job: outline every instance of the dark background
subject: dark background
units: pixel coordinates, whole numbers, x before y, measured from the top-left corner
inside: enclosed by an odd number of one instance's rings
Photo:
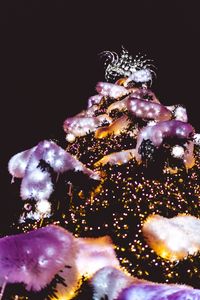
[[[6,228],[7,224],[13,213],[15,202],[20,200],[10,183],[11,178],[7,171],[7,162],[12,155],[35,145],[40,141],[46,138],[60,137],[63,133],[62,124],[65,118],[78,112],[86,106],[87,98],[95,93],[94,87],[97,81],[104,79],[103,64],[97,54],[104,50],[113,50],[119,52],[122,44],[134,55],[139,52],[146,53],[148,57],[153,59],[157,69],[157,78],[152,87],[163,103],[167,105],[181,103],[186,105],[191,123],[199,130],[199,107],[200,51],[199,38],[200,34],[198,1],[173,0],[169,1],[144,0],[120,1],[59,1],[20,1],[0,1],[0,76],[1,121],[0,174],[0,196],[1,206],[0,211],[1,229]]]

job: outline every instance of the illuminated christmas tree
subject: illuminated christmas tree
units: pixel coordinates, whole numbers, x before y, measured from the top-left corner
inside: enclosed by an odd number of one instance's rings
[[[18,221],[14,222],[12,229],[14,233],[23,232],[53,223],[61,226],[71,232],[79,242],[83,238],[97,238],[109,236],[115,246],[116,254],[122,270],[139,279],[146,279],[154,282],[187,284],[196,288],[200,287],[200,239],[198,235],[200,225],[199,150],[199,136],[188,122],[186,108],[180,105],[164,106],[150,89],[155,73],[151,61],[143,57],[132,57],[124,48],[119,56],[113,52],[104,52],[106,70],[105,75],[107,82],[99,82],[96,87],[97,95],[89,98],[87,108],[76,116],[65,119],[63,127],[66,135],[66,143],[65,150],[59,141],[43,141],[33,148],[15,155],[9,162],[9,171],[13,177],[22,179],[20,188],[23,210]],[[110,241],[104,240],[103,247],[109,247]],[[125,292],[119,299],[129,299]],[[133,284],[128,278],[124,287]],[[118,266],[113,255],[113,266]],[[87,273],[80,272],[80,264],[77,272],[83,275]],[[96,287],[95,278],[90,284]],[[88,273],[92,276],[97,269]],[[88,239],[89,244],[95,242]]]

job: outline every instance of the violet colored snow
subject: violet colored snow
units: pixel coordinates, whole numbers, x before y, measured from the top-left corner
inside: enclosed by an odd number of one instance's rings
[[[96,88],[97,92],[103,96],[114,98],[119,98],[129,93],[129,91],[124,87],[116,84],[105,82],[98,82],[96,86]]]
[[[196,290],[192,288],[186,286],[174,285],[154,284],[148,283],[134,283],[128,288],[122,291],[117,299],[118,300],[166,300],[164,299],[173,300],[200,300],[200,290]]]
[[[150,119],[158,121],[163,121],[170,120],[172,116],[172,114],[170,110],[169,110],[164,106],[158,103],[156,103],[148,101],[135,98],[131,96],[130,96],[128,102],[127,100],[127,105],[128,109],[133,115],[134,116],[144,119]]]
[[[70,233],[58,226],[52,225],[29,232],[16,235],[8,236],[0,239],[0,281],[3,282],[7,277],[7,282],[12,283],[24,283],[27,289],[30,290],[38,291],[51,282],[51,281],[58,272],[63,269],[65,265],[69,265],[74,264],[74,254],[73,237]]]
[[[139,153],[139,149],[143,141],[148,139],[152,142],[155,147],[160,147],[164,140],[164,138],[175,138],[188,140],[188,143],[185,143],[186,149],[184,153],[184,162],[185,166],[187,169],[192,167],[193,166],[195,161],[193,152],[194,146],[194,142],[191,140],[195,132],[193,127],[191,124],[177,120],[170,120],[166,121],[163,121],[156,124],[152,126],[150,125],[143,128],[140,132],[137,138],[136,153],[136,158],[139,163],[141,160],[141,158]]]
[[[49,164],[56,173],[63,173],[69,170],[80,171],[84,173],[94,180],[99,180],[99,175],[95,172],[91,170],[86,167],[74,156],[68,153],[63,149],[53,142],[45,140],[45,141],[40,142],[37,146],[13,156],[9,162],[9,170],[13,176],[19,177],[19,175],[23,177],[21,185],[21,196],[24,201],[29,198],[33,198],[37,201],[42,200],[48,200],[50,196],[53,191],[53,186],[50,174],[47,170],[42,170],[39,166],[40,161],[42,160]]]
[[[73,134],[74,136],[75,137],[84,136],[89,133],[92,132],[93,132],[99,127],[103,125],[105,121],[109,123],[111,123],[112,119],[107,115],[105,114],[97,116],[95,116],[87,115],[87,110],[85,114],[86,115],[78,115],[74,117],[70,117],[65,120],[63,126],[64,131],[68,134]]]
[[[8,169],[10,174],[14,177],[19,178],[23,178],[23,177],[25,173],[26,167],[31,156],[34,151],[35,151],[36,147],[33,147],[33,148],[26,150],[15,155],[11,158],[8,164]]]
[[[194,128],[188,123],[177,120],[168,120],[170,121],[166,121],[160,122],[153,126],[147,126],[143,129],[138,137],[138,141],[137,148],[137,150],[143,140],[145,140],[150,139],[155,146],[158,147],[162,144],[164,138],[167,137],[176,137],[180,139],[186,139],[191,138],[194,133]]]

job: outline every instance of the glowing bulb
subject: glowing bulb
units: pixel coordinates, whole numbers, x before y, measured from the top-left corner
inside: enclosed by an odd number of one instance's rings
[[[66,135],[66,140],[71,143],[72,142],[74,142],[75,138],[75,136],[71,133],[70,133]]]
[[[175,111],[175,119],[178,120],[185,122],[189,121],[188,120],[187,113],[185,108],[181,106],[178,106]]]
[[[45,200],[40,200],[42,201],[38,201],[37,205],[36,203],[36,208],[39,213],[44,214],[49,214],[51,211],[51,205],[49,201]]]
[[[173,147],[171,153],[173,157],[178,158],[182,158],[184,155],[184,148],[178,145],[177,145]]]

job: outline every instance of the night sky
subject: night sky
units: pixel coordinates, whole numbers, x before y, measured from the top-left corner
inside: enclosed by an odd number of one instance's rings
[[[10,184],[11,178],[7,171],[7,164],[10,157],[17,152],[30,148],[45,138],[58,138],[62,136],[62,124],[65,117],[74,115],[86,106],[87,98],[95,93],[94,87],[97,81],[104,80],[103,63],[97,54],[104,50],[112,50],[119,52],[122,44],[135,56],[139,52],[146,54],[150,58],[154,59],[154,63],[157,67],[157,77],[152,87],[162,102],[167,105],[182,103],[187,107],[190,121],[198,131],[200,129],[199,114],[200,45],[199,41],[200,31],[198,1],[175,0],[171,1],[144,0],[120,1],[56,1],[0,1],[0,38],[1,48],[0,61],[1,137],[0,160],[0,191],[1,203],[0,218],[1,222],[0,229],[6,228],[9,218],[13,213],[15,202],[20,201]]]

